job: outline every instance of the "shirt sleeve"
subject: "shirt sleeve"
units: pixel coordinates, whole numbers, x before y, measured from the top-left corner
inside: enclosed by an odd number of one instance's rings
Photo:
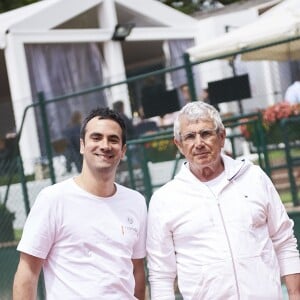
[[[17,250],[40,258],[45,259],[50,251],[54,238],[55,234],[54,230],[55,226],[54,214],[52,212],[54,203],[47,196],[47,192],[44,190],[39,193],[36,199],[32,208],[31,209],[24,226],[22,237],[18,245]]]
[[[147,208],[145,199],[142,197],[138,199],[141,204],[139,209],[140,215],[140,227],[138,240],[134,247],[133,252],[132,258],[135,259],[144,258],[146,255],[146,244],[147,216]]]
[[[282,276],[290,274],[300,273],[300,265],[299,252],[297,249],[297,241],[294,235],[293,227],[294,223],[289,217],[281,200],[279,195],[270,179],[266,177],[267,194],[269,199],[268,208],[268,227],[269,233],[273,243],[274,248],[276,252],[280,268],[281,277]]]
[[[149,207],[148,216],[147,244],[147,259],[150,285],[151,289],[151,300],[171,300],[175,299],[174,288],[174,283],[176,275],[176,261],[175,252],[171,230],[169,229],[162,213],[167,208],[163,208],[162,199],[158,195],[154,195],[151,199]]]

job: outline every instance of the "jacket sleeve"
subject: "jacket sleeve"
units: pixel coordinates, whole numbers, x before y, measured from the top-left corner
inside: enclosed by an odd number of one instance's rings
[[[176,262],[175,251],[173,243],[172,233],[166,221],[166,217],[167,209],[163,204],[162,196],[154,195],[151,199],[149,207],[148,216],[147,243],[147,258],[149,277],[151,292],[151,300],[171,300],[175,299],[174,290],[174,282],[176,275]]]
[[[300,273],[300,265],[299,252],[297,249],[297,241],[294,235],[293,226],[293,221],[289,217],[281,200],[279,195],[270,179],[266,175],[265,177],[267,190],[266,192],[268,196],[267,216],[268,228],[270,237],[272,240],[277,256],[279,263],[281,276],[291,274]]]

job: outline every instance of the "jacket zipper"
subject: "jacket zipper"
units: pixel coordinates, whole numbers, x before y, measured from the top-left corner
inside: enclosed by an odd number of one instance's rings
[[[218,196],[214,194],[214,193],[210,188],[208,185],[207,187],[212,195],[213,195],[217,203],[218,209],[221,219],[225,234],[229,249],[232,263],[233,270],[235,281],[236,288],[237,292],[238,300],[241,300],[240,296],[240,292],[238,283],[236,267],[235,263],[232,249],[229,237],[225,223],[224,217],[222,211],[219,200],[218,201]],[[230,180],[229,183],[224,186],[219,193],[221,193],[231,182]]]
[[[224,219],[221,207],[219,202],[217,198],[217,203],[219,212],[221,217],[222,222],[225,234],[227,240],[230,253],[231,257],[232,264],[234,275],[236,287],[238,299],[238,300],[242,299],[240,297],[240,294],[238,282],[236,268],[235,262],[233,257],[233,253],[230,241],[227,230]]]

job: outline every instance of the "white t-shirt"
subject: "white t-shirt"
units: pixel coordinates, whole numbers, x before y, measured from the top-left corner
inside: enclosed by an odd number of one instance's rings
[[[284,100],[292,104],[295,104],[300,103],[300,81],[296,81],[290,86],[288,88],[285,94],[285,98]]]
[[[62,182],[43,189],[38,196],[32,208],[25,225],[22,237],[17,250],[45,259],[45,263],[43,267],[47,297],[48,300],[67,299],[108,299],[112,300],[127,299],[134,299],[134,285],[133,268],[131,259],[144,258],[146,254],[145,248],[146,228],[146,217],[147,211],[144,197],[137,192],[117,184],[117,192],[111,197],[103,198],[95,196],[81,189],[72,178]]]
[[[222,173],[215,178],[209,181],[205,182],[203,182],[209,189],[213,194],[216,199],[218,195],[223,188],[227,181],[226,176],[224,170]]]

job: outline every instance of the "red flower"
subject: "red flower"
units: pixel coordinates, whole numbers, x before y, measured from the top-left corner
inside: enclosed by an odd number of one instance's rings
[[[295,111],[299,111],[300,110],[296,108],[300,105],[291,105],[290,103],[286,102],[280,102],[269,107],[263,111],[263,120],[266,126],[267,127],[268,127],[273,123],[282,119],[287,118],[293,115],[295,115]]]
[[[291,104],[288,102],[283,101],[275,104],[261,111],[262,113],[263,125],[267,132],[270,130],[270,127],[282,119],[292,117],[290,116],[295,116],[300,115],[300,104]],[[253,124],[249,123],[250,124],[244,124],[240,126],[240,129],[243,136],[247,139],[251,139],[253,132]],[[243,122],[247,121],[246,119],[242,119],[239,121]]]

